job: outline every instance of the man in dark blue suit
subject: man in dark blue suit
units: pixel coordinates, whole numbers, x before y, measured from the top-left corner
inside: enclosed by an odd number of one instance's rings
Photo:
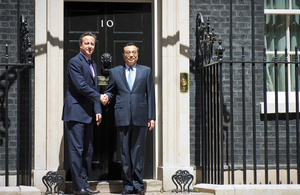
[[[115,105],[114,109],[115,115],[115,123],[117,127],[120,143],[120,149],[122,164],[122,177],[124,189],[121,194],[130,194],[135,193],[140,194],[144,194],[144,189],[143,176],[144,170],[145,148],[147,129],[152,130],[155,124],[155,93],[153,81],[152,72],[149,67],[137,64],[138,56],[138,47],[133,44],[135,43],[128,43],[123,49],[123,57],[126,64],[115,67],[110,70],[109,81],[105,94],[101,97],[101,101],[104,105],[113,98],[115,98]]]
[[[93,129],[95,121],[99,125],[102,119],[102,113],[100,99],[100,95],[97,91],[97,68],[95,63],[91,60],[91,56],[94,51],[95,46],[96,36],[89,32],[82,34],[79,40],[80,53],[78,54],[69,61],[67,71],[67,91],[64,103],[62,118],[65,123],[67,129],[70,167],[74,194],[92,194],[99,193],[99,191],[91,190],[87,181],[90,169],[93,153]]]

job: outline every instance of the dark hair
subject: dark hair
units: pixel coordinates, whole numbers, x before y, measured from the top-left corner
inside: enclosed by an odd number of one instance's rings
[[[139,52],[139,47],[138,47],[132,42],[128,42],[130,43],[126,43],[123,47],[122,53],[124,53],[124,51],[125,47],[130,46],[135,46],[136,47],[138,52]]]
[[[94,38],[96,42],[96,38],[97,38],[95,34],[94,34],[89,31],[84,33],[80,36],[79,41],[80,46],[82,43],[83,37],[87,36],[91,36],[94,37]]]

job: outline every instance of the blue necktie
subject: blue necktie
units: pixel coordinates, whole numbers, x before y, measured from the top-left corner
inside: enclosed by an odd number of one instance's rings
[[[128,68],[129,73],[128,76],[128,84],[131,91],[132,89],[133,83],[132,76],[132,72],[133,70],[131,66],[130,68]]]

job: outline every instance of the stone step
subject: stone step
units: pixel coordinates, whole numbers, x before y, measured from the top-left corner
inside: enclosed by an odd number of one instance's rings
[[[256,194],[261,195],[299,195],[300,193],[300,185],[288,184],[256,184],[252,185],[246,184],[237,185],[239,184],[229,185],[205,184],[197,184],[194,186],[194,190],[198,192],[209,193],[216,195],[252,195]]]
[[[40,195],[41,193],[42,192],[38,189],[32,186],[17,186],[13,187],[0,187],[0,195]]]
[[[102,193],[118,193],[122,191],[123,189],[123,185],[121,180],[108,180],[106,181],[89,181],[90,187],[93,190],[98,190]],[[162,188],[162,181],[160,180],[146,179],[144,180],[145,186],[145,191],[148,192],[161,192]],[[66,181],[65,184],[65,193],[72,193],[72,182],[70,181]]]
[[[189,193],[180,193],[176,194],[178,193],[166,192],[146,192],[145,195],[183,195],[181,194],[188,195],[215,195],[212,193],[206,193],[202,192],[196,193],[193,192]],[[116,193],[102,193],[102,192],[97,195],[116,195]],[[63,194],[66,195],[73,195],[73,193],[71,194]],[[41,195],[45,195],[45,193],[41,193]]]

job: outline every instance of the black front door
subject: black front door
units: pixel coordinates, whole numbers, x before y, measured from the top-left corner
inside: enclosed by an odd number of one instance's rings
[[[79,43],[78,39],[83,32],[90,31],[97,35],[96,46],[92,59],[96,62],[98,71],[98,76],[106,76],[101,70],[101,55],[108,52],[112,57],[112,67],[125,63],[122,57],[122,49],[125,43],[130,42],[134,42],[139,48],[139,59],[137,63],[152,67],[152,38],[151,3],[117,3],[65,2],[64,23],[64,68],[66,71],[68,61],[79,52]],[[94,131],[94,155],[89,180],[108,180],[121,179],[121,164],[116,127],[114,126],[113,101],[107,106],[102,106],[103,114],[103,121],[99,127],[95,126]],[[148,131],[147,138],[146,156],[145,165],[145,178],[153,178],[153,135],[152,131]],[[67,172],[67,180],[71,180],[69,170],[68,159],[67,140],[65,137],[65,169]],[[106,88],[106,84],[101,84],[99,87],[100,94],[104,92]]]

